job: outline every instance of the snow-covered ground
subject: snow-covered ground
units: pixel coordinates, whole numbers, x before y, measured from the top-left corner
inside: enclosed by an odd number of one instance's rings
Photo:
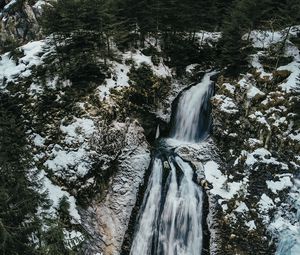
[[[33,66],[37,66],[43,63],[42,58],[40,55],[43,51],[43,48],[46,44],[44,40],[40,41],[30,42],[19,48],[20,54],[25,55],[17,60],[16,62],[13,58],[12,53],[6,53],[0,56],[0,89],[4,89],[8,82],[16,81],[19,78],[29,77],[32,73],[31,69]]]
[[[277,250],[276,255],[300,255],[299,200],[300,188],[297,173],[300,169],[298,153],[300,128],[293,121],[294,112],[292,106],[292,101],[299,99],[300,85],[299,79],[300,73],[300,60],[299,49],[287,39],[285,50],[285,56],[289,63],[282,65],[271,71],[264,68],[261,56],[268,57],[269,49],[283,40],[287,30],[277,32],[265,31],[252,31],[250,37],[257,52],[251,56],[251,64],[254,69],[243,75],[237,80],[231,81],[225,80],[222,84],[218,84],[219,90],[213,100],[214,110],[219,112],[220,116],[215,116],[221,119],[215,120],[216,127],[222,132],[223,139],[228,137],[227,142],[231,141],[232,145],[228,144],[226,148],[230,148],[228,155],[230,159],[230,168],[241,171],[239,178],[233,173],[238,189],[232,188],[232,176],[224,175],[217,164],[213,162],[206,163],[207,177],[214,185],[213,191],[225,200],[221,202],[223,210],[227,212],[229,218],[234,224],[241,217],[247,221],[243,223],[252,231],[256,229],[259,224],[250,212],[256,211],[269,232],[277,241]],[[232,200],[232,192],[236,195],[234,205],[229,208],[226,204],[226,200]],[[300,26],[291,28],[290,36],[295,36],[300,30]],[[250,185],[252,193],[256,182],[259,183],[259,189],[253,194],[248,193]],[[261,179],[251,180],[253,174],[257,179],[260,173]],[[253,205],[253,200],[258,202]],[[279,78],[279,82],[275,79]],[[212,171],[208,169],[216,169]]]

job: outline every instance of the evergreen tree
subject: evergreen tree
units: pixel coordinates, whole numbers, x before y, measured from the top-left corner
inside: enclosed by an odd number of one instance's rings
[[[0,185],[0,248],[1,254],[26,254],[30,255],[35,254],[34,245],[31,240],[33,234],[39,227],[38,221],[36,216],[37,208],[45,203],[44,196],[37,191],[39,186],[35,177],[34,173],[28,174],[30,168],[29,157],[26,147],[26,142],[24,129],[20,116],[20,109],[11,103],[12,99],[7,96],[0,94]]]
[[[247,51],[249,44],[250,34],[252,29],[259,27],[264,18],[264,14],[269,10],[268,8],[270,5],[269,0],[241,0],[239,1],[235,1],[234,7],[232,9],[229,16],[224,23],[222,31],[222,38],[219,43],[221,49],[220,56],[220,62],[222,66],[227,66],[230,71],[239,72],[239,69],[246,65]],[[248,35],[247,40],[242,39],[247,33]]]
[[[112,36],[113,30],[112,26],[113,22],[113,18],[108,7],[105,0],[58,0],[57,2],[53,2],[52,6],[46,7],[43,17],[43,29],[48,34],[52,34],[52,42],[55,47],[57,56],[59,59],[59,68],[64,76],[69,79],[74,83],[100,81],[104,79],[103,70],[107,59],[110,55],[110,36]],[[99,62],[99,58],[104,61],[103,68]]]

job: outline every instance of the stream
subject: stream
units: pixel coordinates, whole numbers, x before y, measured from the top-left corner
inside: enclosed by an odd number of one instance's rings
[[[151,173],[137,219],[130,255],[201,255],[203,243],[203,192],[202,187],[195,183],[195,173],[191,165],[170,149],[171,146],[178,145],[185,143],[199,143],[209,136],[211,126],[210,105],[210,99],[213,94],[213,85],[211,79],[215,72],[206,73],[201,82],[183,92],[180,97],[174,116],[175,120],[168,139],[158,139],[158,148],[152,159]]]

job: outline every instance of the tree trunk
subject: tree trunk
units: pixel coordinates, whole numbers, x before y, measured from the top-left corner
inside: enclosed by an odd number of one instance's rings
[[[277,56],[277,60],[275,68],[275,71],[278,67],[279,62],[281,55],[282,55],[285,48],[286,43],[289,37],[290,31],[292,27],[292,25],[290,25],[288,29],[284,39],[280,48]]]

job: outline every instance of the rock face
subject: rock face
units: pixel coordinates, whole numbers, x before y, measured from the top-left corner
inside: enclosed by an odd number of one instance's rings
[[[41,36],[40,31],[40,27],[37,20],[41,14],[41,7],[44,3],[44,1],[3,0],[1,0],[0,3],[0,48],[3,52],[7,51],[11,47],[15,48],[15,46],[26,42],[30,40],[36,40]]]
[[[120,253],[123,240],[130,218],[132,210],[136,202],[138,190],[143,181],[144,174],[150,163],[150,154],[147,143],[143,134],[143,129],[139,126],[137,122],[133,122],[128,127],[126,135],[126,144],[119,156],[118,163],[116,164],[117,170],[116,174],[112,177],[107,191],[104,198],[99,201],[95,200],[84,214],[84,223],[91,232],[90,234],[92,238],[91,242],[88,246],[87,250],[87,254],[95,254],[98,252],[107,255],[116,255]]]
[[[295,198],[291,199],[290,190],[296,180],[300,162],[297,153],[300,145],[299,134],[299,112],[296,106],[299,102],[299,91],[286,88],[288,83],[297,88],[297,81],[293,78],[298,74],[288,71],[291,65],[297,65],[298,54],[296,53],[294,62],[282,67],[272,73],[263,75],[256,69],[236,79],[231,79],[220,76],[217,83],[217,95],[212,99],[214,124],[214,140],[220,151],[223,160],[227,165],[223,173],[227,177],[226,185],[230,187],[234,183],[240,183],[238,190],[234,197],[228,198],[221,202],[222,210],[219,219],[218,228],[222,229],[220,236],[222,252],[216,254],[274,254],[276,249],[276,237],[280,240],[282,231],[289,231],[289,224],[293,225],[296,218],[297,204]],[[286,221],[286,225],[279,224],[281,220]]]

